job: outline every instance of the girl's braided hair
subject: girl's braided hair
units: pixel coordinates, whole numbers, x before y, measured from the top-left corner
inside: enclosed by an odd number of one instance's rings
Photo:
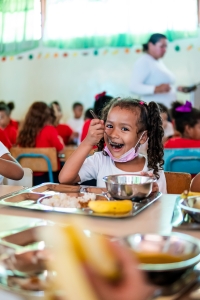
[[[138,130],[137,131],[138,137],[143,131],[147,131],[148,141],[148,148],[147,152],[148,168],[153,170],[153,172],[157,179],[159,178],[159,170],[163,169],[162,167],[164,163],[163,156],[164,155],[163,148],[162,140],[164,133],[162,125],[162,121],[160,115],[160,110],[158,106],[155,102],[151,102],[148,104],[142,101],[136,99],[130,98],[115,98],[106,105],[102,111],[101,118],[105,123],[109,112],[112,108],[117,107],[126,110],[138,111],[138,117],[136,125]],[[98,143],[98,151],[102,151],[104,147],[104,138]]]

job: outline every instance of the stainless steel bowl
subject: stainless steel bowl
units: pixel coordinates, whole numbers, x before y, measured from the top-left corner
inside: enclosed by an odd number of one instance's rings
[[[181,199],[179,203],[180,208],[184,210],[187,214],[191,216],[192,219],[194,219],[194,221],[200,223],[200,196],[193,196],[185,199]]]
[[[114,175],[106,176],[102,179],[105,181],[107,189],[111,196],[115,199],[121,199],[119,200],[128,199],[133,200],[135,201],[143,199],[147,197],[148,197],[152,190],[152,186],[156,179],[148,176],[122,174],[124,175],[118,174],[120,175]]]
[[[141,258],[141,254],[149,259],[149,263],[141,263],[139,267],[146,272],[151,283],[162,286],[172,284],[176,281],[186,272],[194,267],[200,260],[200,241],[197,239],[188,235],[179,233],[173,233],[168,236],[164,236],[156,234],[136,234],[128,236],[124,239],[125,244],[132,249],[136,256],[138,256],[138,259],[144,260],[144,258]],[[156,260],[160,254],[164,255],[165,263],[155,263]],[[169,260],[169,256],[172,257],[175,262],[166,262],[166,256]]]

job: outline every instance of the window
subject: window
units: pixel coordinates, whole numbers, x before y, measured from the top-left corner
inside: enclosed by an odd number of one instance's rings
[[[155,32],[159,32],[167,34],[169,40],[186,37],[195,36],[198,22],[197,17],[197,0],[118,0],[46,0],[46,19],[44,35],[44,44],[48,46],[55,46],[61,48],[82,48],[112,46],[130,46],[141,43],[146,41],[150,34]]]
[[[41,37],[41,4],[40,0],[7,0],[2,2],[0,6],[0,34],[1,44],[0,53],[11,53],[15,54],[21,51],[36,47]]]

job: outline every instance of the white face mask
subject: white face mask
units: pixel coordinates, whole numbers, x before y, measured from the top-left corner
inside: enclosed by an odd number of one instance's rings
[[[114,157],[110,151],[107,146],[104,149],[104,150],[110,157],[113,161],[118,162],[127,162],[132,160],[138,156],[139,148],[140,147],[137,147],[145,132],[145,130],[140,137],[137,143],[136,143],[135,147],[133,147],[128,151],[121,156],[122,157],[116,158]]]

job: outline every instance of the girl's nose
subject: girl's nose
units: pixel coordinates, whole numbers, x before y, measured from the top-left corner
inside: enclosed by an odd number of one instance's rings
[[[118,130],[116,128],[112,128],[109,132],[108,135],[111,136],[109,137],[113,139],[114,138],[119,138]]]

